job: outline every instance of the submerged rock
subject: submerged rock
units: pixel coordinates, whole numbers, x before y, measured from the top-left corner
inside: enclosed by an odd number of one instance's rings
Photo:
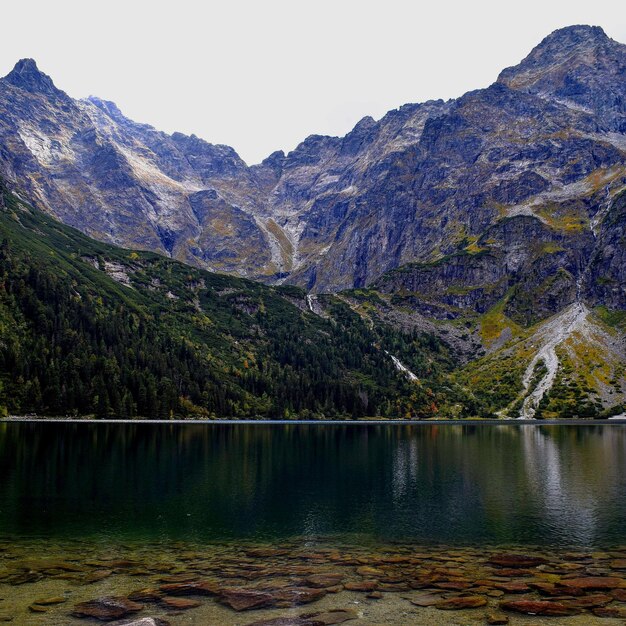
[[[580,609],[569,607],[560,602],[529,600],[523,600],[505,601],[500,603],[500,608],[506,610],[520,613],[530,615],[557,616],[569,616],[581,613]]]
[[[528,583],[529,587],[539,591],[542,595],[559,597],[557,596],[578,596],[583,595],[584,591],[582,589],[568,586],[561,584],[558,587],[555,583],[545,582],[539,582],[533,581]]]
[[[217,584],[208,582],[186,582],[182,583],[174,583],[162,585],[158,589],[167,595],[178,596],[192,595],[209,596],[219,595],[220,589]]]
[[[593,614],[599,617],[607,618],[611,618],[626,619],[626,608],[622,607],[599,607],[592,609]]]
[[[161,601],[167,608],[179,610],[186,610],[199,607],[202,603],[196,600],[192,600],[187,598],[177,597],[164,597]]]
[[[482,596],[460,596],[442,600],[433,606],[438,609],[443,610],[457,610],[464,609],[477,608],[487,605],[487,600]]]
[[[135,620],[131,622],[121,622],[116,626],[170,626],[169,622],[160,617],[142,617],[141,619]]]
[[[323,622],[301,618],[302,617],[279,617],[277,618],[272,618],[253,622],[246,626],[324,626]]]
[[[325,626],[330,626],[359,618],[357,612],[351,609],[334,609],[329,611],[306,614],[301,615],[300,617],[306,619],[311,619],[324,625]]]
[[[143,609],[143,605],[123,597],[116,597],[108,596],[80,603],[75,606],[72,615],[79,617],[90,617],[101,620],[106,621],[123,618],[132,613],[137,612]]]
[[[358,567],[356,571],[358,575],[368,577],[378,577],[384,575],[384,571],[370,566],[362,566]]]
[[[346,609],[337,609],[324,612],[305,614],[295,617],[284,617],[272,618],[253,622],[246,626],[331,626],[358,618],[358,614],[354,610]]]
[[[442,600],[441,595],[437,595],[433,593],[429,593],[413,597],[406,598],[415,606],[424,607],[432,606],[436,604]]]
[[[35,600],[33,604],[44,606],[60,604],[66,602],[68,599],[63,596],[54,596],[56,597],[42,598],[44,599]]]
[[[94,583],[104,579],[110,576],[114,573],[113,570],[107,569],[100,569],[89,573],[84,579],[84,583]]]
[[[507,615],[503,613],[491,613],[487,615],[487,624],[494,626],[498,626],[505,625],[509,623],[509,619]]]
[[[14,586],[36,582],[42,579],[43,575],[37,572],[33,571],[26,571],[28,572],[23,572],[8,577],[4,579],[4,581]]]
[[[470,582],[462,581],[447,581],[445,582],[434,583],[434,586],[440,589],[458,591],[462,591],[473,586]]]
[[[621,588],[626,588],[626,580],[615,577],[591,576],[593,577],[584,577],[564,580],[567,586],[586,590],[603,590]]]
[[[241,589],[224,590],[220,596],[220,601],[236,611],[240,611],[264,608],[271,606],[274,602],[274,598],[268,593],[251,590]]]
[[[285,587],[285,588],[265,590],[249,589],[227,589],[222,591],[219,596],[219,600],[223,603],[237,611],[247,610],[270,607],[286,608],[310,603],[318,600],[325,596],[327,592],[322,588],[298,587]]]
[[[610,595],[616,600],[620,602],[625,602],[626,604],[626,589],[624,589],[618,588],[620,589],[615,589],[610,591]]]
[[[310,587],[317,588],[325,588],[334,587],[341,584],[345,577],[341,574],[327,573],[329,574],[319,574],[310,576],[305,579],[306,584]]]
[[[285,556],[289,554],[288,550],[276,548],[266,547],[255,548],[249,549],[245,551],[246,556],[253,558],[259,558],[263,559],[273,557],[281,556]]]
[[[613,597],[607,594],[602,594],[598,593],[576,598],[559,600],[565,605],[569,607],[580,608],[591,608],[602,607],[612,602],[613,601]]]
[[[499,583],[495,585],[495,588],[508,593],[524,593],[530,590],[530,588],[527,584],[519,582],[508,582],[504,583]]]
[[[140,602],[159,602],[163,596],[162,592],[156,589],[144,589],[135,591],[129,594],[128,598],[133,601]]]
[[[510,568],[524,568],[535,567],[543,564],[547,561],[542,557],[517,554],[498,554],[490,557],[487,562],[501,567]]]
[[[296,587],[297,588],[283,589],[272,594],[274,599],[275,606],[280,607],[288,607],[311,603],[320,599],[326,595],[326,591],[323,589],[316,589],[312,588]]]
[[[369,592],[373,591],[377,589],[379,584],[377,580],[363,580],[361,581],[353,581],[345,583],[344,586],[345,589],[350,591]]]

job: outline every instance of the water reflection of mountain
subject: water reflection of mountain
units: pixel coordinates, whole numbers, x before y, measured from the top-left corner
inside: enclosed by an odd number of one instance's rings
[[[620,426],[420,425],[207,425],[85,424],[0,424],[0,532],[88,535],[106,532],[118,536],[209,538],[263,538],[297,536],[311,540],[326,534],[343,534],[374,539],[453,543],[601,544],[619,539],[626,515],[626,428]]]

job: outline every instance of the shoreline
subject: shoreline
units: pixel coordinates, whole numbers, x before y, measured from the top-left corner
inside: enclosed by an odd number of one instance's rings
[[[397,420],[373,419],[351,420],[273,420],[261,419],[257,420],[243,419],[172,419],[168,420],[150,419],[99,419],[75,417],[70,418],[58,417],[11,416],[0,419],[0,423],[77,423],[100,424],[163,424],[230,425],[346,425],[352,426],[363,425],[409,425],[413,426],[440,425],[527,425],[535,426],[552,425],[584,426],[597,425],[626,425],[626,416],[609,419],[560,419],[546,420],[524,419],[478,419],[456,420]]]

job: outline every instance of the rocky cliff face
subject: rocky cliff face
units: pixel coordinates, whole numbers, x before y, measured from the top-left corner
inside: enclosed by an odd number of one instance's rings
[[[95,98],[73,101],[29,60],[21,61],[0,83],[0,168],[64,221],[96,237],[127,246],[154,250],[199,266],[275,282],[293,282],[314,291],[332,291],[371,284],[387,271],[411,262],[432,263],[475,243],[504,219],[535,217],[549,232],[548,238],[568,237],[580,255],[587,255],[592,229],[626,181],[626,46],[610,40],[599,27],[575,26],[552,33],[517,66],[504,70],[494,85],[454,100],[402,106],[377,121],[366,117],[345,137],[310,136],[289,154],[274,153],[262,163],[249,168],[232,149],[177,133],[169,135],[126,119],[114,104]],[[576,282],[580,266],[571,273]]]

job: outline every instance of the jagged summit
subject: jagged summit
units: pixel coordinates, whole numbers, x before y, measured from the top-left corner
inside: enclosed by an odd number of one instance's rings
[[[564,63],[570,64],[581,62],[591,66],[597,61],[597,57],[609,53],[614,46],[622,46],[609,38],[601,27],[595,26],[577,25],[556,30],[546,37],[523,59],[519,65],[504,69],[499,76],[498,81],[513,87],[528,86],[537,75],[531,71],[559,67]]]
[[[3,80],[17,87],[34,93],[38,92],[52,95],[55,94],[64,93],[57,89],[52,80],[48,75],[40,71],[35,61],[29,57],[18,61],[12,70]]]
[[[626,74],[626,46],[609,38],[601,27],[578,25],[557,30],[549,35],[516,66],[502,70],[497,82],[510,88],[557,100],[568,106],[594,112],[605,129],[620,132],[626,130],[626,100],[624,96],[624,78]]]
[[[602,27],[580,24],[578,25],[573,25],[561,28],[554,31],[545,37],[535,49],[544,48],[551,45],[561,46],[600,43],[611,41],[605,32]]]

